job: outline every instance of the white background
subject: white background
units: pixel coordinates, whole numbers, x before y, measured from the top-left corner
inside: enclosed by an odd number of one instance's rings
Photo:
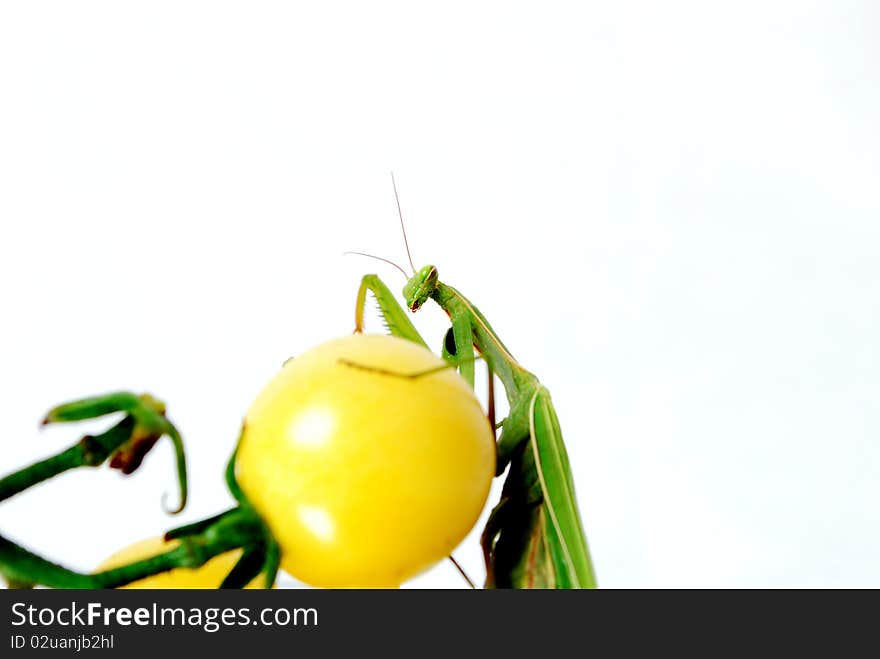
[[[88,569],[121,545],[222,509],[229,502],[220,476],[246,407],[284,359],[351,330],[359,275],[377,271],[397,291],[404,279],[391,267],[340,254],[358,249],[405,261],[388,173],[395,169],[416,264],[435,263],[442,277],[477,303],[521,362],[540,376],[553,395],[570,452],[600,584],[609,587],[880,586],[880,258],[880,55],[877,4],[867,2],[365,3],[5,2],[0,10],[0,285],[2,291],[0,471],[7,472],[73,443],[83,428],[36,429],[44,410],[60,401],[115,389],[147,390],[165,399],[187,442],[192,474],[192,503],[177,520],[161,513],[161,492],[175,493],[170,448],[163,443],[128,480],[106,470],[73,472],[1,505],[2,532],[73,567]],[[461,587],[453,568],[443,564],[409,585]],[[445,316],[428,307],[415,319],[434,345],[439,345]],[[457,552],[472,574],[483,574],[475,536]]]

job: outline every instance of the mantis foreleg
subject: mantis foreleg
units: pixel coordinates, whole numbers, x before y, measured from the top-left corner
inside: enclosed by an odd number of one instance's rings
[[[356,324],[355,333],[363,332],[364,326],[364,311],[366,304],[366,294],[368,290],[372,292],[381,312],[384,321],[388,330],[392,335],[409,340],[427,348],[428,346],[393,295],[384,283],[375,275],[365,275],[362,279],[358,292],[356,305],[355,318]]]
[[[474,352],[474,338],[470,320],[463,314],[454,314],[451,316],[452,328],[456,350],[456,358],[460,360],[459,371],[462,376],[469,385],[474,389],[475,377],[475,372],[473,360]]]

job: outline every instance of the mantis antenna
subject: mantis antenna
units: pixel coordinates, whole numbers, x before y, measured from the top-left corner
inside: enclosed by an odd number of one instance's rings
[[[399,219],[404,241],[409,263],[414,275],[416,271],[411,255],[399,198],[399,196],[393,171],[390,172]],[[382,261],[391,265],[398,269],[408,279],[410,277],[403,268],[396,263],[388,259],[371,254],[354,251],[345,251],[343,255],[358,255]]]
[[[389,174],[391,174],[392,183],[402,231],[409,262],[414,274],[416,272],[411,255],[404,223],[397,187],[393,171]]]
[[[358,255],[382,261],[391,265],[398,269],[408,280],[410,277],[403,268],[396,263],[387,259],[371,254],[353,251],[347,251],[342,254],[345,255]]]

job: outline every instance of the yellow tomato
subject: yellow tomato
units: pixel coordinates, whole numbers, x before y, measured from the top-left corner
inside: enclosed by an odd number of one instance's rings
[[[217,589],[241,556],[242,550],[238,549],[216,556],[198,568],[178,568],[139,580],[122,587],[126,589]],[[174,548],[179,541],[165,541],[160,536],[137,542],[113,554],[99,566],[98,571],[112,569],[134,561],[158,555]],[[263,575],[259,575],[246,588],[261,588]]]
[[[282,568],[305,583],[323,587],[395,587],[448,555],[472,528],[484,506],[495,469],[495,438],[479,402],[463,379],[451,368],[413,379],[388,373],[411,374],[440,366],[444,363],[428,350],[408,341],[384,335],[352,335],[325,343],[288,362],[259,395],[247,414],[236,466],[239,485],[276,536],[282,550]]]

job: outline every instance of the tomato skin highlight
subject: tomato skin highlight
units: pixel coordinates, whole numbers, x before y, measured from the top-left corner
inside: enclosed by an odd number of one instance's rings
[[[301,581],[319,587],[395,587],[449,555],[472,528],[484,507],[495,469],[495,435],[473,391],[452,367],[414,378],[386,373],[412,374],[443,366],[444,362],[421,346],[387,335],[356,335],[329,341],[288,362],[257,397],[246,417],[236,464],[237,479],[244,493],[272,530],[282,549],[282,568]]]
[[[199,568],[179,568],[156,574],[120,587],[122,589],[217,589],[241,557],[242,550],[238,549],[215,556]],[[180,543],[176,540],[166,541],[160,536],[140,541],[126,547],[115,553],[102,562],[97,571],[109,570],[134,561],[155,556],[173,549]],[[246,588],[251,589],[261,588],[264,576],[259,574]]]

